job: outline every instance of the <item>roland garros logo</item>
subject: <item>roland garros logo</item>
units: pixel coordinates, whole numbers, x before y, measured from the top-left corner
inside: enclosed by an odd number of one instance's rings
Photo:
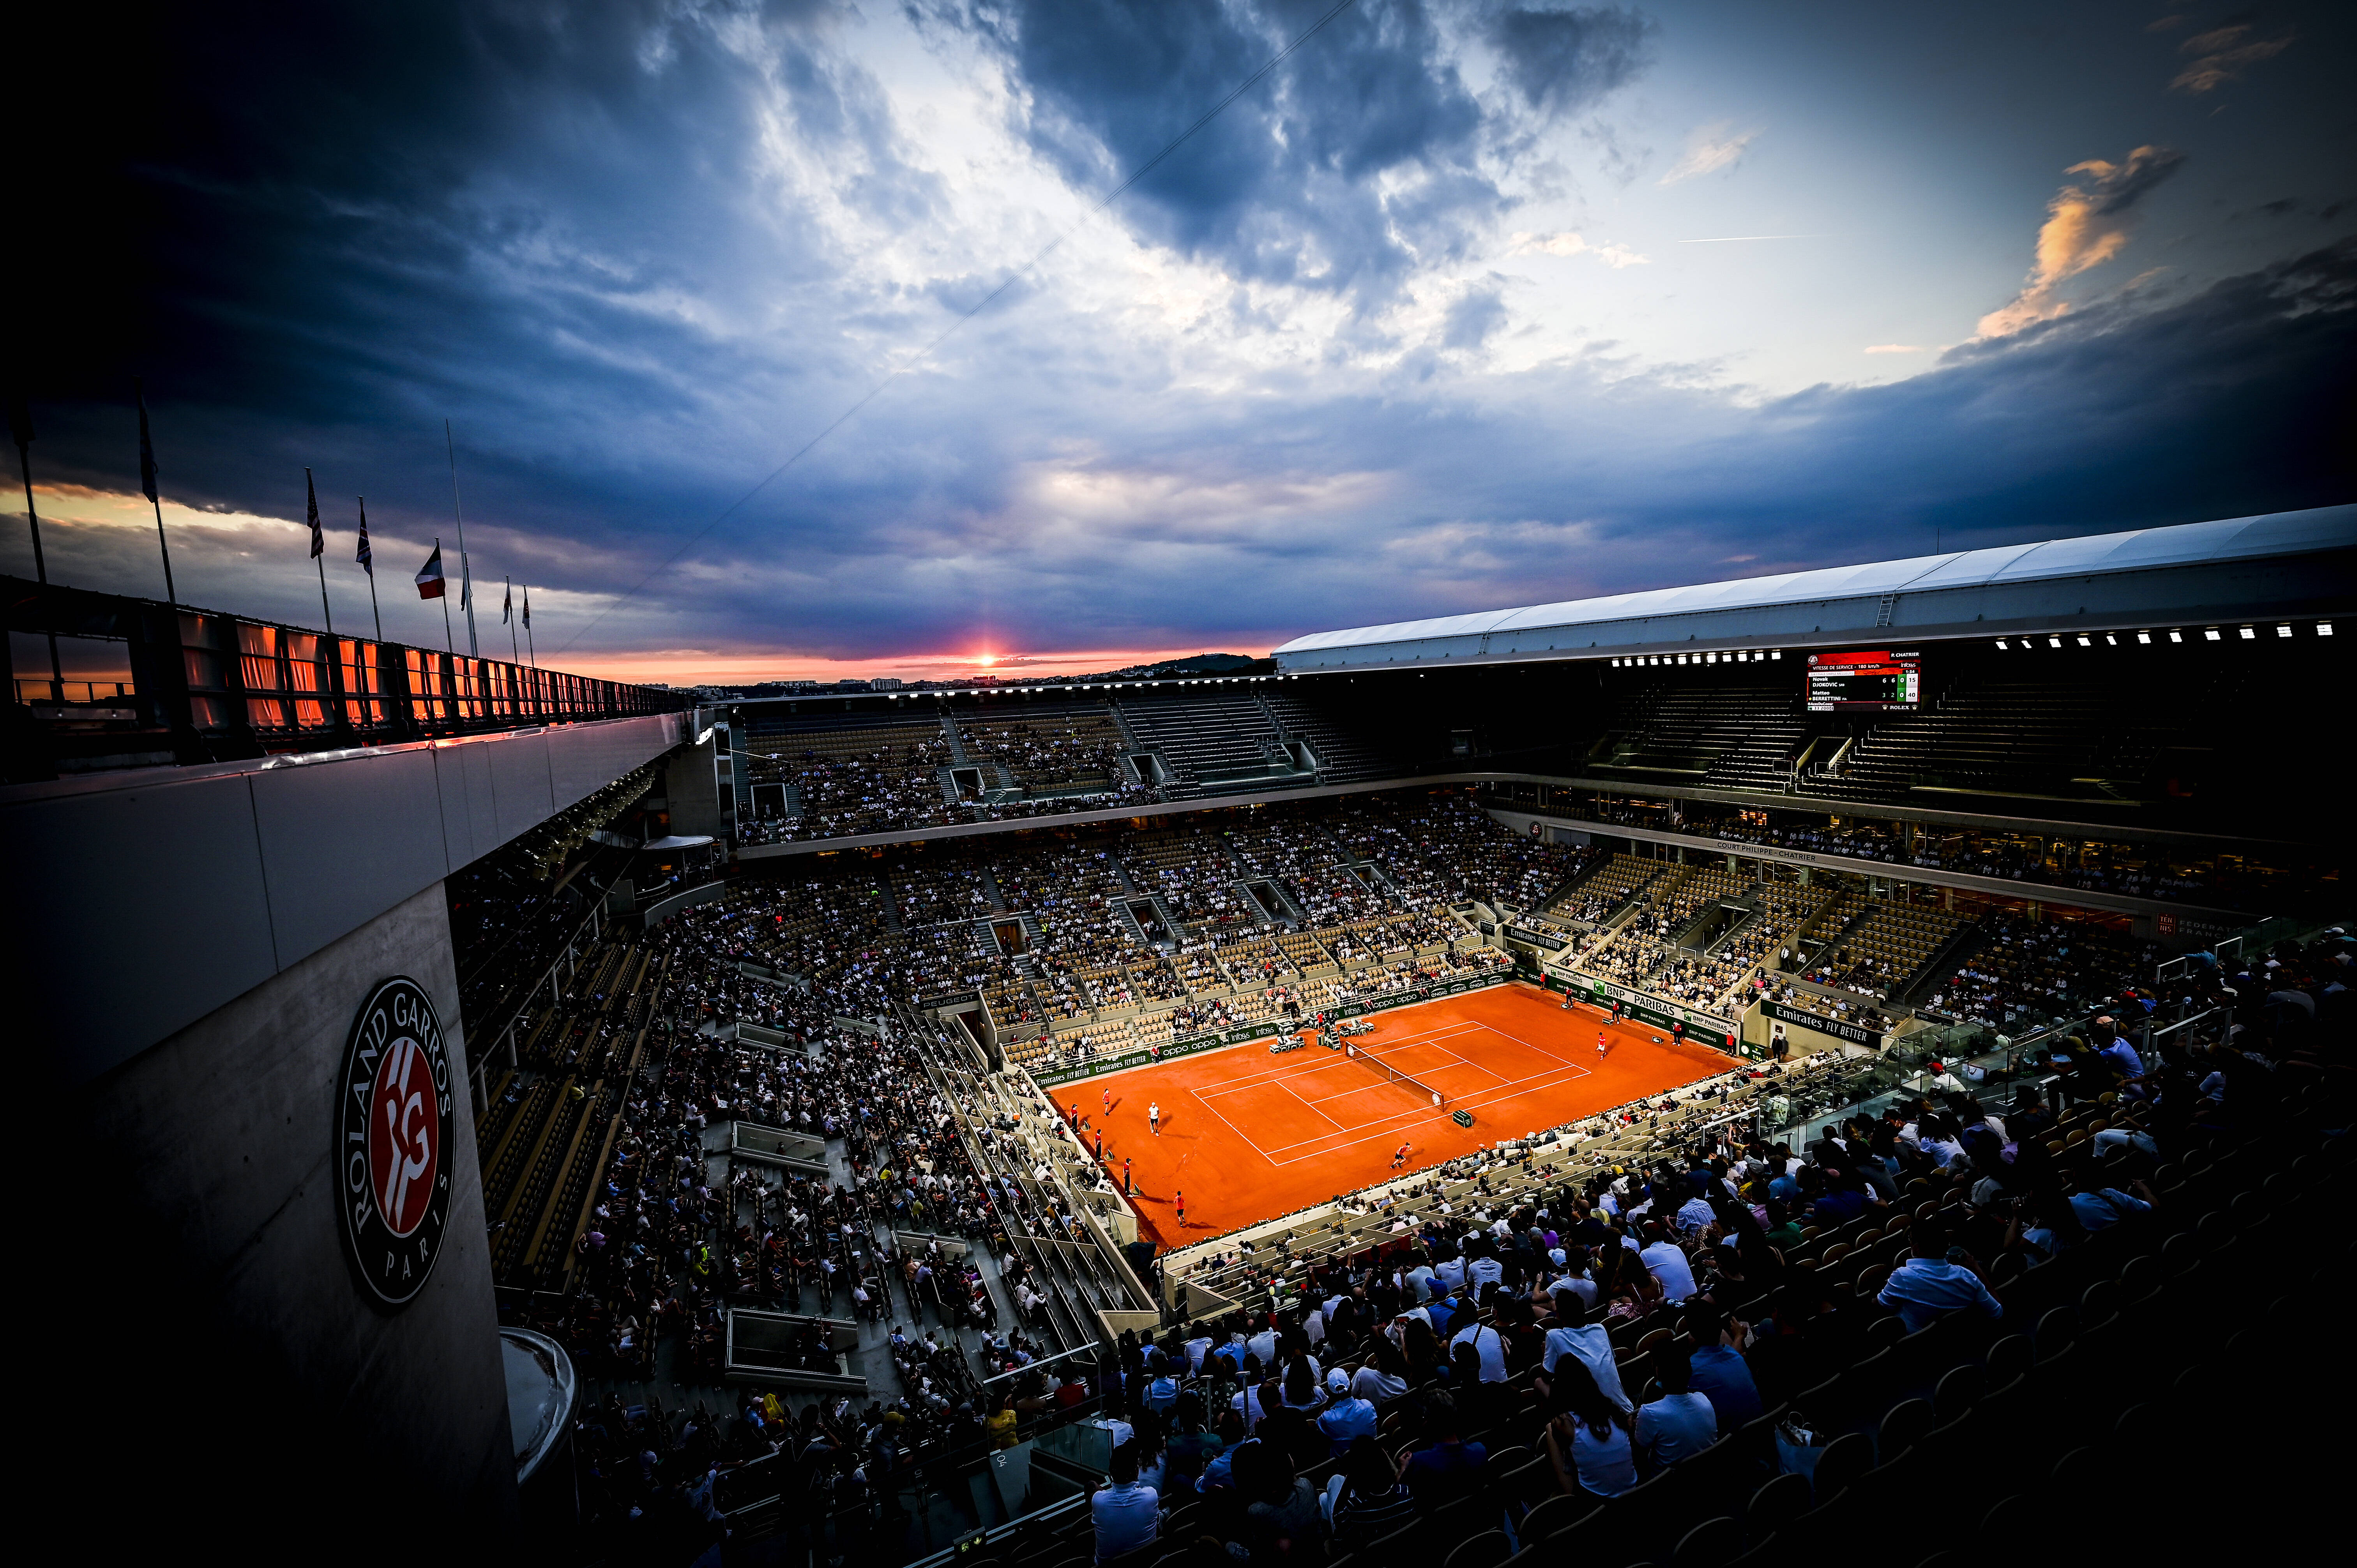
[[[400,976],[382,983],[363,1004],[352,1026],[339,1086],[337,1186],[342,1233],[351,1265],[373,1296],[389,1308],[405,1305],[423,1287],[438,1255],[448,1212],[452,1158],[452,1074],[442,1032],[430,999],[414,981]]]

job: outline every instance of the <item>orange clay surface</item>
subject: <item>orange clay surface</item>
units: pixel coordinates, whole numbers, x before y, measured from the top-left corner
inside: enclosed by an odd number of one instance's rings
[[[1370,1065],[1311,1043],[1278,1055],[1260,1041],[1061,1085],[1049,1091],[1059,1107],[1086,1118],[1089,1147],[1103,1129],[1103,1162],[1118,1184],[1128,1159],[1143,1227],[1166,1248],[1198,1241],[1355,1189],[1727,1070],[1732,1058],[1705,1047],[1669,1044],[1665,1032],[1640,1025],[1608,1026],[1605,1013],[1587,1003],[1565,1012],[1559,996],[1519,982],[1371,1015],[1376,1030],[1348,1040],[1448,1098],[1444,1111]],[[1462,1129],[1450,1119],[1453,1110],[1470,1111],[1475,1125]],[[1160,1133],[1149,1132],[1148,1106],[1159,1106]],[[1607,1053],[1598,1058],[1598,1030],[1609,1034]],[[1405,1144],[1408,1157],[1395,1172],[1392,1160]],[[1184,1193],[1183,1229],[1173,1200]]]

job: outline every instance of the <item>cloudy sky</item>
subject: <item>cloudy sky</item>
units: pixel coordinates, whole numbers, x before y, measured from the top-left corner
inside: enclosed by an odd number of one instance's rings
[[[54,577],[157,595],[154,521],[138,491],[131,378],[145,377],[182,598],[316,624],[320,593],[305,551],[304,468],[317,476],[338,626],[365,625],[368,582],[351,563],[356,496],[367,496],[388,637],[440,641],[440,616],[406,582],[436,535],[454,546],[447,418],[490,652],[502,577],[529,582],[543,661],[658,678],[935,671],[983,652],[1093,667],[1148,651],[1260,650],[1304,630],[2032,538],[2347,501],[2357,297],[2357,20],[2346,5],[1736,4],[1549,5],[1532,0],[1165,0],[1157,4],[417,4],[70,17],[27,53],[82,113],[36,126],[14,379],[30,391],[38,498]],[[0,569],[30,575],[21,511],[0,545]]]

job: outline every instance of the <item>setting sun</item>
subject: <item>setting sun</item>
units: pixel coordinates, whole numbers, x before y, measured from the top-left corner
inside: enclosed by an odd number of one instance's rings
[[[997,660],[996,655],[985,651],[977,656],[976,661],[981,667],[987,668],[994,666]]]

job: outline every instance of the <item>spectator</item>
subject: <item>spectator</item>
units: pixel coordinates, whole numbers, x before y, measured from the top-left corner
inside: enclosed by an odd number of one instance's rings
[[[1400,1477],[1426,1511],[1470,1493],[1477,1487],[1487,1457],[1484,1444],[1466,1441],[1458,1431],[1458,1410],[1448,1392],[1436,1392],[1426,1401],[1423,1423],[1424,1445],[1412,1451],[1403,1465]]]
[[[1660,1221],[1647,1220],[1643,1230],[1647,1242],[1639,1254],[1647,1272],[1659,1283],[1663,1299],[1674,1306],[1695,1293],[1695,1283],[1690,1264],[1683,1251],[1671,1239]]]
[[[1877,1299],[1898,1311],[1911,1334],[1953,1311],[1970,1308],[1993,1320],[2002,1316],[2003,1309],[1976,1273],[1958,1261],[1951,1261],[1946,1230],[1937,1219],[1916,1219],[1910,1232],[1910,1257],[1889,1275]]]
[[[1546,1446],[1562,1492],[1611,1498],[1633,1489],[1638,1483],[1629,1414],[1620,1403],[1606,1396],[1581,1360],[1566,1357],[1549,1401],[1558,1411],[1545,1431]]]
[[[1637,1410],[1632,1430],[1633,1444],[1655,1471],[1708,1449],[1717,1440],[1717,1416],[1708,1398],[1691,1390],[1687,1355],[1664,1348],[1656,1349],[1652,1358],[1653,1374],[1662,1390],[1661,1396]]]
[[[1762,1400],[1749,1368],[1733,1342],[1733,1334],[1740,1331],[1740,1325],[1732,1325],[1727,1313],[1713,1302],[1698,1301],[1689,1305],[1684,1316],[1685,1332],[1695,1347],[1689,1359],[1690,1386],[1708,1399],[1716,1413],[1718,1432],[1728,1434],[1763,1412]]]
[[[1095,1559],[1100,1564],[1135,1550],[1159,1537],[1159,1499],[1156,1491],[1138,1481],[1138,1452],[1134,1443],[1124,1442],[1113,1449],[1108,1482],[1092,1496],[1091,1510],[1094,1527]]]
[[[1573,1360],[1584,1368],[1605,1398],[1626,1412],[1634,1408],[1623,1389],[1608,1331],[1602,1325],[1587,1322],[1587,1311],[1577,1296],[1568,1292],[1558,1292],[1555,1297],[1555,1325],[1547,1331],[1543,1368],[1546,1377],[1555,1378],[1564,1360]]]
[[[1327,1373],[1326,1383],[1329,1403],[1317,1417],[1318,1427],[1329,1437],[1338,1456],[1343,1454],[1358,1438],[1373,1436],[1378,1425],[1378,1413],[1372,1402],[1352,1392],[1351,1375],[1337,1367]]]
[[[1371,1434],[1353,1438],[1329,1494],[1334,1548],[1337,1552],[1354,1551],[1404,1526],[1418,1514],[1418,1502],[1393,1463]]]

